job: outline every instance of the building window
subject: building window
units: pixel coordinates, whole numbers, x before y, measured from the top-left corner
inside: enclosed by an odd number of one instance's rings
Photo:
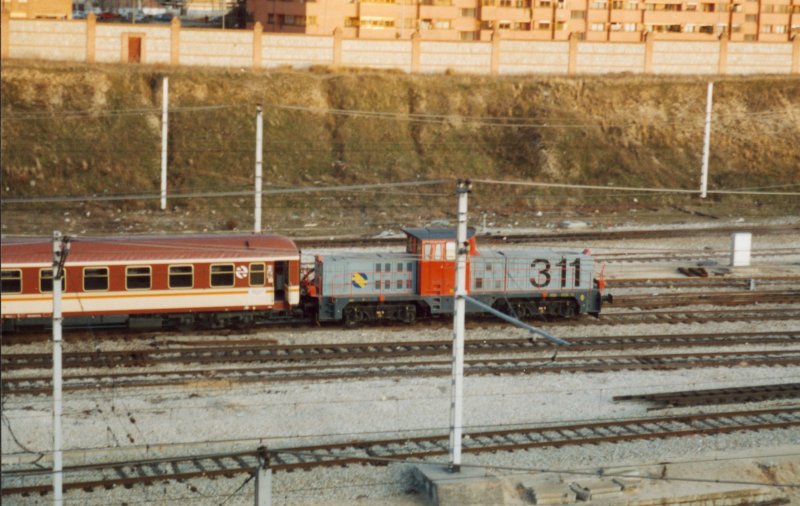
[[[266,278],[265,275],[265,264],[261,263],[255,263],[249,265],[249,286],[264,286]]]
[[[169,288],[193,288],[193,267],[190,265],[173,265],[169,267]]]
[[[345,27],[358,27],[359,25],[359,21],[357,17],[348,17],[346,18],[345,19]]]
[[[551,27],[551,25],[550,21],[539,21],[537,24],[537,29],[540,30],[545,30],[549,31]]]
[[[552,3],[551,0],[540,0],[538,3],[538,7],[547,8],[552,7]]]
[[[481,29],[484,30],[492,30],[494,25],[493,21],[489,20],[485,20],[481,21]]]
[[[745,21],[748,22],[756,22],[757,20],[757,15],[753,14],[747,14],[745,17]]]
[[[15,270],[2,270],[0,276],[0,293],[21,293],[22,289],[22,275],[21,270],[13,269]]]
[[[624,8],[624,4],[623,0],[616,0],[612,1],[612,9],[617,10],[623,10]]]
[[[556,30],[559,31],[566,31],[566,29],[567,25],[565,21],[557,21],[556,24]]]
[[[691,23],[687,23],[684,27],[683,31],[685,32],[683,33],[694,33],[695,31],[695,25]]]
[[[623,31],[628,32],[636,32],[637,30],[637,23],[624,23],[623,26]]]
[[[126,289],[130,290],[145,289],[151,289],[151,268],[147,266],[142,267],[126,267]]]
[[[474,8],[461,8],[460,13],[461,17],[468,17],[472,18],[476,17],[476,12],[478,11]]]
[[[98,268],[84,268],[83,273],[83,287],[84,291],[95,291],[108,290],[109,286],[109,276],[107,267],[102,267]]]
[[[590,29],[593,31],[598,32],[605,31],[605,24],[603,23],[591,23]]]
[[[584,19],[585,17],[585,11],[581,10],[576,10],[571,12],[571,19]]]
[[[210,286],[215,287],[230,287],[234,286],[234,264],[212,264],[210,272]]]
[[[699,33],[712,34],[714,33],[714,29],[713,25],[701,25],[698,31]]]
[[[275,15],[271,13],[269,15],[268,13],[267,24],[274,25],[275,23]]]
[[[479,32],[469,31],[467,32],[460,32],[460,40],[463,41],[472,41],[479,40]]]
[[[607,9],[607,4],[605,0],[594,0],[591,4],[591,8],[594,9]]]
[[[716,8],[716,4],[712,3],[703,3],[702,6],[702,11],[705,12],[715,12]]]
[[[53,269],[40,269],[39,276],[39,288],[41,293],[48,293],[52,292],[53,288]],[[66,284],[65,280],[66,276],[66,270],[62,273],[61,282],[61,287],[63,293],[66,287]]]

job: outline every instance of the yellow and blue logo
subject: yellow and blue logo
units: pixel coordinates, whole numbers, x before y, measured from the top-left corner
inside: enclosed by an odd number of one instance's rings
[[[357,288],[363,288],[367,285],[368,277],[365,273],[360,273],[356,272],[358,273],[354,273],[351,279],[353,286]]]

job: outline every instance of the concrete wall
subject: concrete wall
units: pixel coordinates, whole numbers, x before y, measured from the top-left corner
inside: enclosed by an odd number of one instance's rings
[[[593,74],[622,72],[664,74],[753,74],[757,73],[800,74],[800,36],[792,42],[735,42],[724,40],[705,42],[655,40],[651,36],[644,42],[584,42],[573,36],[567,41],[536,41],[504,40],[496,33],[492,41],[460,42],[420,40],[418,33],[409,40],[343,39],[341,29],[330,36],[294,34],[264,34],[258,24],[251,30],[183,29],[176,18],[171,25],[152,25],[111,23],[97,24],[92,15],[85,21],[11,19],[5,12],[2,21],[2,58],[100,62],[129,62],[128,44],[132,37],[141,40],[140,63],[256,68],[272,68],[283,66],[302,68],[318,65],[362,67],[420,73],[535,74]]]

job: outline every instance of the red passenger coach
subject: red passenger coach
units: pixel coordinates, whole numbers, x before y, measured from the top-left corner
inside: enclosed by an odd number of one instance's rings
[[[64,268],[62,309],[66,325],[176,327],[199,325],[210,327],[255,323],[260,320],[286,317],[299,302],[300,253],[292,240],[278,235],[236,235],[226,236],[196,235],[189,236],[110,238],[76,238],[71,241]],[[2,241],[2,317],[4,330],[28,326],[49,326],[52,315],[52,241],[48,239],[10,239]]]

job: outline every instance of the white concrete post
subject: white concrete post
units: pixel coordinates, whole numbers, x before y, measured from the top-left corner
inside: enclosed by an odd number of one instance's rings
[[[168,94],[168,77],[164,77],[163,81],[162,100],[162,141],[161,164],[161,190],[160,209],[165,211],[167,202],[167,156],[168,134],[168,105],[169,101]]]
[[[708,174],[708,164],[710,143],[711,127],[712,98],[713,96],[713,82],[708,82],[707,99],[705,121],[703,155],[700,190],[701,192],[701,198],[707,198]]]
[[[451,471],[456,472],[460,471],[463,422],[464,344],[465,334],[465,310],[466,302],[464,298],[467,294],[466,283],[466,275],[468,250],[467,239],[467,208],[468,194],[471,190],[471,182],[458,180],[456,192],[458,196],[458,222],[456,238],[457,257],[456,262],[456,285],[454,305],[454,325],[453,356],[451,390],[450,460],[449,465]]]
[[[255,202],[254,233],[260,233],[262,229],[261,223],[262,219],[262,193],[263,177],[262,173],[263,169],[262,159],[263,129],[263,120],[262,107],[257,105],[256,130],[255,172]]]
[[[61,425],[62,407],[62,306],[61,274],[60,268],[63,264],[61,256],[65,253],[62,248],[62,236],[60,232],[54,230],[53,237],[52,290],[52,302],[53,308],[52,325],[53,348],[52,353],[53,371],[52,369],[53,399],[53,495],[54,505],[63,505],[62,486],[63,482],[62,445],[62,429]]]
[[[733,233],[731,236],[731,266],[749,266],[751,258],[751,248],[752,234],[748,232],[746,233]]]
[[[272,472],[269,460],[269,456],[265,447],[258,447],[258,460],[259,464],[256,470],[255,506],[271,506],[271,496]]]

